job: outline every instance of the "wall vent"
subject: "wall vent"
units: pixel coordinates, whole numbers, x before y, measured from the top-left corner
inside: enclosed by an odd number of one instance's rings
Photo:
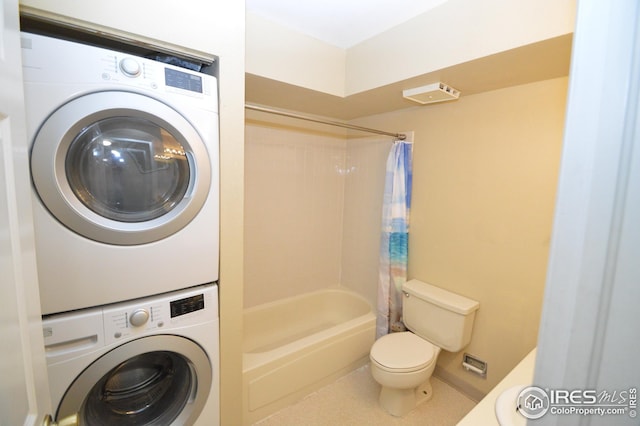
[[[448,85],[441,82],[439,82],[411,89],[403,90],[403,97],[405,98],[421,104],[426,104],[446,101],[458,99],[460,95],[459,91]]]

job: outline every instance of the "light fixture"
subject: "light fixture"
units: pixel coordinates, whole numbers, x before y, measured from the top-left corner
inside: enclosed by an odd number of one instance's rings
[[[426,104],[452,100],[458,99],[460,95],[459,91],[448,85],[441,82],[439,82],[416,88],[403,90],[403,97],[405,98],[421,104]]]

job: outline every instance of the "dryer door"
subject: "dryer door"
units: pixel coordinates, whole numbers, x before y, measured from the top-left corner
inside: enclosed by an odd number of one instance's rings
[[[201,347],[187,338],[170,335],[155,335],[128,342],[110,351],[94,362],[79,375],[66,392],[56,413],[57,420],[79,412],[81,424],[90,425],[192,425],[204,408],[211,388],[213,372],[209,358]]]
[[[144,244],[164,238],[180,230],[196,216],[208,196],[211,180],[211,167],[206,145],[196,130],[180,113],[158,100],[136,93],[117,91],[109,91],[88,94],[68,102],[52,113],[39,129],[32,146],[31,161],[32,176],[37,193],[49,212],[68,228],[85,237],[104,243],[120,245]]]

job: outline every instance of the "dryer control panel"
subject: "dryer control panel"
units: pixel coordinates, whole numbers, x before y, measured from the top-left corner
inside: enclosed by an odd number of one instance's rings
[[[190,104],[213,112],[218,112],[217,79],[213,76],[173,65],[117,51],[49,37],[23,32],[21,37],[23,68],[23,77],[26,82],[41,84],[60,84],[64,83],[87,86],[91,91],[130,88],[134,91],[143,91],[161,96],[165,99],[178,101],[182,98],[188,98]]]

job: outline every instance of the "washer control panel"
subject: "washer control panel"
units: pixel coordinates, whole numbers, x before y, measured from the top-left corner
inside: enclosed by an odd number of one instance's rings
[[[133,338],[152,332],[156,333],[169,326],[173,328],[181,326],[185,326],[209,320],[213,317],[217,317],[217,292],[211,291],[211,287],[205,287],[177,293],[170,293],[165,296],[141,299],[136,301],[115,304],[103,307],[104,335],[106,344],[116,342],[126,338]]]
[[[170,302],[171,318],[177,317],[201,310],[205,308],[204,294],[198,294],[193,296],[176,300]]]
[[[49,365],[94,351],[99,348],[153,334],[170,334],[174,331],[196,325],[215,322],[218,318],[218,301],[217,284],[207,284],[189,289],[101,307],[88,308],[83,310],[46,316],[43,320],[43,331],[47,363]]]
[[[108,343],[127,337],[133,336],[164,327],[168,318],[168,312],[163,303],[156,303],[146,304],[139,303],[123,306],[118,305],[111,307],[104,307],[103,314],[105,333],[105,341]]]

